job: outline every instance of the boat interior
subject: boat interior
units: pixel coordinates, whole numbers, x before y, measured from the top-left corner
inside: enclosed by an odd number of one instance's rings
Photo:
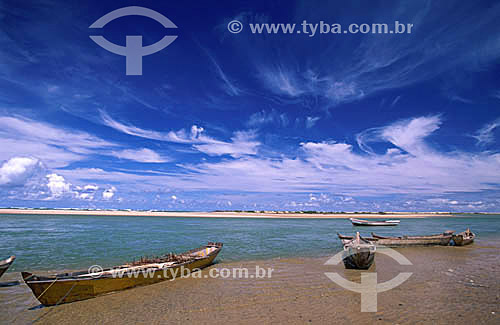
[[[152,257],[142,257],[137,261],[130,262],[113,268],[100,269],[96,272],[91,273],[87,270],[74,272],[57,274],[52,276],[36,276],[27,272],[23,272],[23,278],[26,280],[30,280],[40,281],[58,278],[59,279],[81,278],[90,277],[97,278],[104,275],[108,276],[114,273],[125,269],[129,270],[146,269],[161,269],[191,261],[205,258],[217,251],[222,247],[222,243],[209,243],[208,245],[179,254],[170,253],[162,256]]]

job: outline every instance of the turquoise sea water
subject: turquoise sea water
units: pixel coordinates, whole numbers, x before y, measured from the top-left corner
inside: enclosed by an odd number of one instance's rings
[[[91,265],[113,266],[146,255],[158,255],[172,251],[178,253],[205,244],[209,241],[219,241],[224,243],[224,249],[217,260],[222,261],[250,260],[281,257],[326,256],[342,247],[335,233],[350,234],[359,231],[366,236],[371,231],[381,234],[395,235],[406,234],[433,234],[449,230],[462,231],[469,227],[478,235],[477,243],[485,243],[490,239],[500,239],[500,215],[480,216],[463,216],[451,218],[401,219],[401,225],[394,227],[353,227],[348,219],[278,219],[228,218],[182,218],[115,216],[111,217],[95,216],[82,216],[0,215],[0,259],[15,254],[17,259],[9,271],[34,270],[68,270],[85,269]]]

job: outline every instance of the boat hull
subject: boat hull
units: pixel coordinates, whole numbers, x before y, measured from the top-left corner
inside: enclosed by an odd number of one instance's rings
[[[5,273],[15,260],[15,256],[12,256],[8,258],[8,259],[0,261],[0,277]]]
[[[400,221],[399,220],[381,221],[370,221],[352,218],[350,218],[351,223],[355,226],[395,226],[399,225]]]
[[[395,247],[422,246],[448,246],[452,238],[452,234],[446,235],[438,235],[420,236],[388,237],[378,236],[372,233],[372,237],[361,237],[361,238],[378,246]],[[344,235],[338,234],[339,239],[341,240],[344,245],[354,238],[353,237]]]
[[[448,246],[452,238],[452,232],[446,232],[442,234],[423,236],[411,236],[393,237],[389,237],[379,236],[373,233],[372,232],[372,236],[375,241],[375,245],[381,245],[391,247],[419,246]]]
[[[365,270],[369,268],[373,263],[376,249],[374,244],[360,237],[359,231],[354,238],[353,236],[352,239],[343,241],[344,245],[344,251],[342,257],[343,262],[346,269],[360,269]]]
[[[401,238],[403,239],[376,239],[375,245],[378,245],[390,247],[396,247],[419,246],[446,246],[450,244],[451,236],[444,238],[415,239],[410,239],[412,238],[407,239]]]
[[[26,272],[22,272],[23,278],[37,299],[45,306],[49,306],[78,301],[92,298],[113,292],[140,286],[148,285],[176,278],[181,276],[181,271],[185,272],[203,268],[211,265],[221,249],[220,248],[211,254],[203,258],[162,269],[138,271],[133,273],[125,274],[121,277],[116,277],[108,276],[99,278],[71,279],[51,279],[40,281],[30,281],[31,274]]]
[[[474,237],[470,237],[459,234],[458,235],[454,235],[453,238],[452,238],[455,245],[456,246],[463,246],[471,244],[474,242]]]
[[[398,223],[393,223],[379,222],[375,222],[361,223],[352,221],[352,224],[355,226],[396,226],[400,224]]]
[[[370,268],[374,261],[375,253],[374,251],[368,248],[364,248],[358,249],[349,247],[345,252],[344,250],[343,262],[346,269],[360,269],[365,270]]]
[[[7,271],[8,267],[0,267],[0,277]]]

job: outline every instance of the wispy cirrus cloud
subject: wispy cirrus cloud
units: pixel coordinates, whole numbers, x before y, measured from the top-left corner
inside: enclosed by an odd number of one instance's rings
[[[257,154],[257,148],[260,144],[260,142],[256,140],[256,136],[255,132],[251,131],[237,131],[231,139],[231,142],[224,142],[220,141],[203,143],[199,144],[194,144],[193,147],[202,152],[211,156],[230,155],[235,158],[247,155],[253,155]]]
[[[269,90],[279,95],[286,95],[292,97],[296,97],[304,94],[305,90],[302,89],[302,81],[300,77],[297,73],[281,65],[269,66],[262,65],[257,68],[258,70],[259,76],[266,86],[269,87]]]
[[[435,116],[414,118],[397,122],[387,126],[368,129],[358,134],[356,138],[359,148],[368,153],[375,153],[368,143],[375,142],[389,142],[411,154],[418,155],[418,154],[429,150],[428,146],[423,140],[439,128],[441,124],[441,118],[436,115]]]
[[[289,119],[287,113],[280,113],[274,109],[269,111],[263,110],[252,114],[246,124],[250,127],[262,127],[266,125],[274,123],[280,126],[286,127],[289,123]]]
[[[400,95],[398,96],[396,96],[393,101],[392,101],[390,106],[393,107],[400,101],[401,97]]]
[[[500,127],[500,117],[492,122],[485,125],[480,129],[477,131],[475,135],[471,136],[477,140],[477,145],[482,146],[493,143],[495,139],[494,136],[494,131],[498,128]]]
[[[146,148],[140,149],[126,149],[119,151],[114,151],[110,153],[118,158],[147,163],[163,163],[171,161],[171,160],[165,157],[150,149]]]
[[[345,8],[342,15],[328,13],[337,11],[339,3],[334,1],[322,4],[313,9],[297,4],[295,19],[291,19],[289,23],[296,23],[298,29],[305,18],[310,24],[322,21],[333,23],[344,23],[344,27],[354,22],[345,17],[357,17],[356,22],[386,22],[391,29],[395,21],[412,23],[414,27],[411,34],[400,35],[396,34],[376,35],[370,33],[338,41],[344,35],[317,35],[306,41],[298,36],[255,35],[238,37],[240,47],[248,52],[255,68],[257,77],[263,87],[278,97],[301,100],[304,105],[311,105],[311,96],[316,100],[312,103],[319,109],[357,101],[384,91],[405,88],[438,77],[453,76],[455,67],[465,68],[467,76],[495,62],[500,56],[498,41],[500,33],[496,18],[500,12],[500,5],[491,5],[485,13],[484,6],[478,3],[469,3],[455,10],[456,2],[435,2],[403,3],[394,1],[382,6],[373,5],[371,12],[361,14],[353,8]],[[246,22],[253,22],[259,14],[245,14],[239,17]],[[455,95],[454,100],[472,101]],[[389,13],[386,9],[388,4],[393,8]],[[330,37],[334,43],[324,41]],[[293,53],[307,53],[302,56]],[[479,39],[476,35],[486,35]],[[455,85],[450,80],[450,88]]]
[[[314,117],[308,116],[307,115],[305,124],[308,129],[313,127],[317,122],[317,121],[321,119],[318,117]]]
[[[204,129],[195,125],[191,126],[190,133],[183,129],[176,131],[163,132],[144,129],[128,124],[122,123],[112,118],[105,112],[101,110],[101,115],[102,123],[107,126],[124,133],[130,135],[153,140],[187,144],[194,143],[215,142],[217,141],[203,134]]]
[[[118,145],[85,132],[82,132],[55,127],[47,123],[41,122],[18,116],[0,116],[0,152],[3,159],[18,156],[31,156],[39,158],[49,167],[63,167],[75,161],[81,160],[85,159],[88,154],[99,152],[105,152],[110,149],[117,147]]]
[[[363,98],[365,94],[364,90],[359,89],[355,81],[340,80],[328,75],[322,75],[309,69],[304,71],[293,70],[281,64],[276,65],[260,65],[257,67],[258,71],[258,75],[270,91],[278,95],[284,95],[291,98],[310,97],[315,97],[324,98],[335,104],[357,100]]]
[[[232,81],[230,79],[223,70],[220,65],[216,60],[213,54],[210,53],[208,49],[205,48],[200,46],[207,56],[212,64],[214,68],[217,75],[222,82],[222,89],[230,96],[237,96],[243,93],[243,91]]]
[[[192,147],[200,152],[213,156],[228,155],[235,157],[246,155],[253,155],[257,153],[257,147],[261,144],[256,139],[256,133],[252,131],[236,131],[230,141],[221,141],[206,135],[203,128],[195,125],[192,126],[190,132],[183,129],[176,131],[161,132],[142,129],[134,126],[121,123],[113,119],[104,112],[101,112],[102,122],[106,125],[119,131],[127,134],[153,140],[192,145]]]
[[[61,128],[54,127],[49,124],[17,116],[4,116],[0,118],[0,134],[7,138],[11,135],[15,135],[16,139],[30,139],[55,146],[70,147],[73,152],[81,153],[85,154],[92,150],[100,148],[112,147],[116,145],[85,132],[71,131],[65,130]]]

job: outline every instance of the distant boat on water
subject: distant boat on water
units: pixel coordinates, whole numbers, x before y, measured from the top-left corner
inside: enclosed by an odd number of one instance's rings
[[[211,265],[213,261],[221,250],[223,243],[208,243],[207,245],[179,254],[169,254],[156,258],[141,258],[141,260],[109,269],[100,269],[96,266],[97,270],[91,269],[84,271],[60,274],[53,276],[39,276],[26,272],[22,272],[22,278],[42,305],[48,306],[88,299],[104,294],[134,287],[147,285],[175,278],[180,277],[182,272],[188,272]]]
[[[10,256],[10,257],[4,260],[0,260],[0,277],[5,273],[12,264],[14,261],[16,257],[14,256]]]
[[[399,225],[400,221],[401,220],[395,220],[375,221],[371,221],[353,218],[350,218],[350,220],[354,226],[394,226]]]

